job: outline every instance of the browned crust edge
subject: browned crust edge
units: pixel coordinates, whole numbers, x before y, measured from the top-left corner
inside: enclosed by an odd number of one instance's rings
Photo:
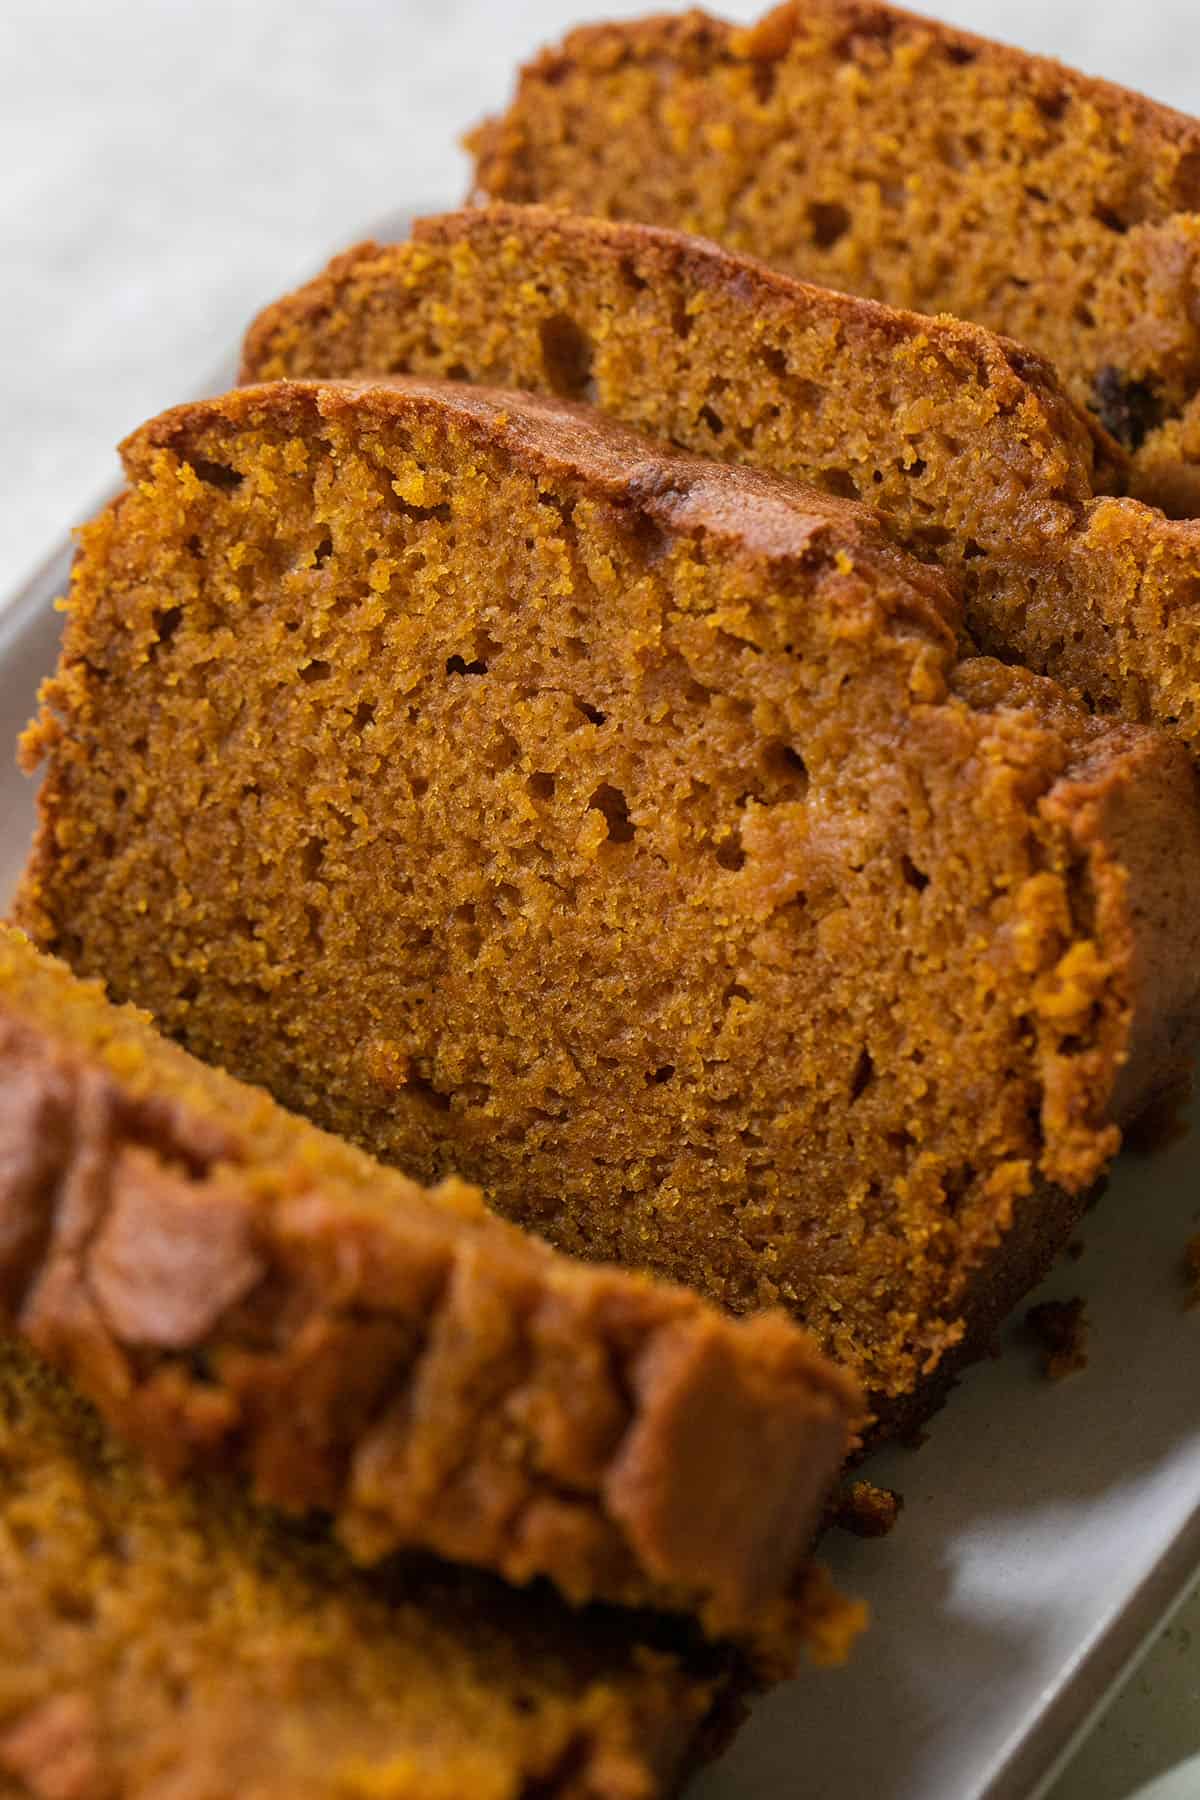
[[[491,1568],[519,1582],[547,1574],[575,1601],[597,1598],[697,1612],[713,1635],[785,1634],[786,1596],[799,1575],[860,1401],[856,1389],[779,1315],[735,1323],[686,1293],[618,1271],[573,1265],[487,1218],[476,1229],[450,1215],[401,1218],[347,1204],[297,1180],[269,1205],[256,1191],[251,1151],[176,1100],[135,1098],[102,1066],[0,1004],[0,1311],[170,1477],[209,1466],[246,1474],[259,1498],[296,1510],[328,1508],[352,1551],[366,1561],[411,1545]]]

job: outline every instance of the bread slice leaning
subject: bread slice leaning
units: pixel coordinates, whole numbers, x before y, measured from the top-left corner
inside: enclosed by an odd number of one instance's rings
[[[1056,363],[1071,395],[1120,439],[1132,457],[1134,494],[1185,517],[1200,514],[1200,323],[1195,302],[1200,234],[1200,123],[1141,96],[1063,66],[873,0],[786,0],[747,29],[697,11],[582,27],[523,68],[510,109],[474,133],[475,189],[486,198],[542,203],[695,232],[815,282],[932,314],[953,313],[1025,342]]]
[[[576,1615],[545,1589],[518,1594],[493,1578],[419,1558],[399,1559],[367,1576],[324,1536],[255,1510],[219,1482],[164,1489],[68,1388],[26,1350],[4,1341],[0,1346],[0,1792],[6,1799],[136,1795],[141,1800],[190,1800],[219,1795],[253,1800],[507,1800],[533,1793],[560,1800],[663,1800],[734,1718],[744,1679],[728,1652],[688,1642],[657,1619],[598,1610]]]
[[[689,1294],[623,1271],[574,1264],[485,1212],[475,1191],[452,1179],[430,1192],[284,1112],[264,1094],[201,1064],[10,930],[0,926],[0,1308],[19,1332],[76,1379],[109,1420],[172,1478],[193,1467],[244,1474],[259,1499],[294,1512],[327,1511],[356,1560],[374,1562],[401,1548],[422,1548],[523,1581],[548,1576],[577,1604],[597,1598],[695,1612],[711,1634],[754,1638],[762,1651],[785,1657],[806,1635],[807,1556],[861,1403],[855,1390],[781,1314],[735,1323]]]
[[[940,575],[900,552],[863,508],[751,470],[681,457],[580,407],[469,386],[402,380],[389,384],[268,384],[163,415],[125,445],[129,489],[84,532],[62,663],[25,750],[44,764],[39,835],[17,910],[35,940],[149,1008],[168,1033],[427,1182],[460,1168],[503,1210],[573,1251],[670,1273],[738,1311],[782,1302],[866,1383],[875,1410],[893,1421],[929,1404],[963,1342],[978,1342],[1060,1246],[1138,1108],[1185,1069],[1198,1014],[1200,837],[1194,769],[1181,745],[1154,731],[1091,719],[1050,682],[959,651],[959,607]]]
[[[694,453],[768,469],[868,503],[915,556],[938,564],[965,600],[967,625],[977,648],[1056,677],[1098,711],[1166,726],[1200,751],[1200,521],[1171,519],[1122,493],[1130,472],[1121,451],[1069,399],[1051,365],[1019,345],[950,318],[932,319],[797,281],[755,261],[672,231],[502,204],[417,222],[411,242],[352,249],[304,288],[266,309],[247,334],[242,378],[377,376],[401,371],[507,385],[578,399]]]

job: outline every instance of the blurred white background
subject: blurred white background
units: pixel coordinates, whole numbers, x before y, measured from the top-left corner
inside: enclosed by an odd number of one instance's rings
[[[455,141],[465,127],[506,101],[516,63],[576,21],[670,8],[670,0],[343,0],[338,5],[271,0],[0,0],[0,399],[0,599],[115,476],[114,442],[149,414],[189,394],[229,355],[251,313],[392,212],[456,204],[466,190],[467,164]],[[1137,87],[1186,110],[1200,111],[1199,0],[926,0],[925,10]],[[1077,1757],[1053,1800],[1115,1800],[1200,1741],[1200,1604],[1193,1602]],[[725,0],[713,9],[747,21],[765,10],[766,0]]]

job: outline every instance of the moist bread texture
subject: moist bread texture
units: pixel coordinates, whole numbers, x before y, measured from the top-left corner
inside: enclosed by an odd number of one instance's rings
[[[746,30],[698,12],[581,28],[523,69],[510,111],[473,134],[477,190],[489,198],[550,203],[706,235],[809,279],[924,312],[950,312],[1007,333],[1053,359],[1078,404],[1088,407],[1130,450],[1135,494],[1186,517],[1200,513],[1200,311],[1196,304],[1200,219],[1200,124],[1149,100],[1060,66],[870,0],[790,0]]]
[[[391,384],[273,384],[164,414],[124,446],[130,488],[84,532],[63,659],[25,753],[45,762],[40,831],[17,911],[34,938],[141,1003],[187,1044],[425,1180],[460,1167],[503,1209],[573,1250],[673,1273],[737,1310],[782,1301],[865,1381],[876,1407],[921,1395],[948,1351],[986,1328],[1045,1267],[1119,1143],[1119,1124],[1182,1072],[1197,1019],[1200,845],[1194,769],[1181,745],[1157,732],[1090,719],[1049,682],[957,651],[958,607],[940,575],[899,552],[864,509],[748,469],[677,457],[583,409],[484,388],[401,380]]]
[[[24,1349],[0,1342],[0,1796],[8,1800],[465,1800],[652,1800],[671,1793],[735,1698],[739,1675],[730,1656],[674,1640],[660,1622],[613,1612],[573,1613],[541,1588],[518,1594],[492,1578],[423,1560],[395,1561],[364,1576],[326,1538],[252,1509],[220,1483],[165,1489],[107,1433],[94,1413]]]
[[[118,1009],[11,930],[0,927],[0,1306],[40,1351],[71,1373],[109,1419],[171,1477],[192,1466],[243,1470],[259,1498],[292,1510],[325,1508],[359,1561],[414,1545],[521,1580],[548,1575],[577,1603],[597,1598],[698,1612],[708,1630],[794,1644],[804,1633],[805,1560],[862,1400],[782,1314],[737,1323],[685,1293],[621,1271],[575,1264],[485,1212],[475,1192],[452,1180],[430,1194],[163,1040],[133,1008]]]
[[[965,599],[967,624],[977,648],[1055,676],[1100,712],[1167,725],[1200,751],[1200,523],[1172,521],[1136,501],[1104,494],[1124,481],[1123,458],[1069,401],[1048,363],[976,326],[918,316],[796,281],[749,259],[673,232],[527,207],[499,205],[418,222],[411,243],[353,249],[306,287],[266,310],[247,335],[242,378],[369,376],[401,372],[471,379],[587,400],[621,421],[695,453],[765,468],[870,504],[914,555],[939,563]]]

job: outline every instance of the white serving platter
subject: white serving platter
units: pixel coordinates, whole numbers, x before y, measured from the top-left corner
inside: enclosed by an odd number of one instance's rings
[[[761,1703],[730,1752],[695,1781],[690,1800],[1033,1800],[1200,1568],[1200,1309],[1185,1311],[1182,1264],[1185,1242],[1200,1229],[1200,1133],[1194,1132],[1152,1156],[1123,1155],[1105,1196],[1083,1223],[1084,1254],[1061,1265],[1038,1297],[1085,1296],[1090,1322],[1090,1366],[1059,1385],[1045,1382],[1018,1322],[1010,1328],[1001,1355],[969,1372],[917,1450],[877,1454],[865,1474],[902,1492],[906,1504],[896,1531],[883,1543],[830,1534],[823,1551],[842,1587],[868,1600],[873,1624],[847,1669],[808,1672]],[[8,902],[33,829],[34,784],[17,773],[9,748],[33,711],[38,683],[53,667],[60,624],[52,602],[67,586],[71,549],[64,541],[25,588],[0,607],[0,915]]]

